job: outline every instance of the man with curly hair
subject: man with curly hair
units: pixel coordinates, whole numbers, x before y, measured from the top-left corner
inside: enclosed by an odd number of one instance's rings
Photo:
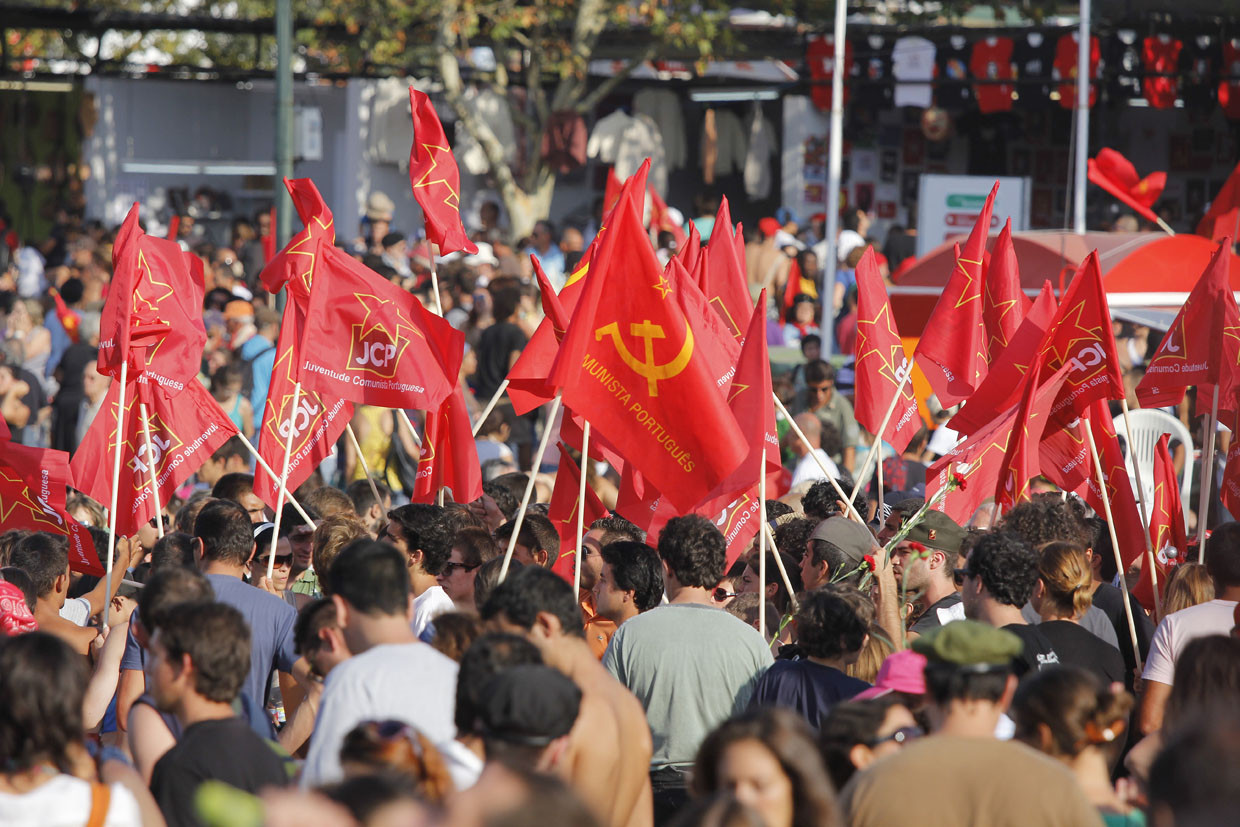
[[[420,639],[427,635],[434,617],[456,607],[438,582],[438,576],[443,570],[451,554],[451,538],[445,524],[444,508],[429,504],[408,504],[388,512],[389,521],[378,538],[392,545],[408,560],[409,581],[414,599],[413,631]]]

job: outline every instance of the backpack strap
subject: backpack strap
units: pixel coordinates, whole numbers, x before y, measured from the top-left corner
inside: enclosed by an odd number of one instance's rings
[[[104,827],[105,821],[110,805],[111,790],[108,785],[101,783],[91,783],[91,806],[86,827]]]

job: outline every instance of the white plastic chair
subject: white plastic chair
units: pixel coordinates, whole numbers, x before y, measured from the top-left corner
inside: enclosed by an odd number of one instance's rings
[[[1136,486],[1135,466],[1139,467],[1147,505],[1153,503],[1154,483],[1153,477],[1155,452],[1158,441],[1165,432],[1171,434],[1170,447],[1179,442],[1185,446],[1185,459],[1180,481],[1180,495],[1187,525],[1194,465],[1192,436],[1186,426],[1178,419],[1163,411],[1155,409],[1137,409],[1129,412],[1133,434],[1128,434],[1126,424],[1122,416],[1115,418],[1114,423],[1123,448],[1132,484]]]

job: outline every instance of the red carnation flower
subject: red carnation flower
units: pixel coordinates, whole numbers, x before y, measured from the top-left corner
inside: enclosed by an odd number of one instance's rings
[[[955,486],[962,490],[966,490],[966,479],[958,473],[952,471],[951,479]]]
[[[877,568],[875,559],[872,555],[864,555],[863,559],[868,568],[870,572],[876,572],[876,568]]]
[[[909,547],[912,551],[919,552],[924,552],[927,550],[925,546],[919,542],[915,541],[910,541]]]

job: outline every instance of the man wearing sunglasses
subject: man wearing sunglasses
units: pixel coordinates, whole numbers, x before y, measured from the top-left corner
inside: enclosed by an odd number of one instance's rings
[[[831,425],[839,436],[843,446],[841,451],[831,457],[836,464],[851,473],[855,470],[856,446],[860,436],[860,431],[851,402],[835,390],[835,369],[823,359],[806,363],[805,374],[806,389],[797,394],[789,410],[794,416],[807,411],[815,414],[822,423]]]

